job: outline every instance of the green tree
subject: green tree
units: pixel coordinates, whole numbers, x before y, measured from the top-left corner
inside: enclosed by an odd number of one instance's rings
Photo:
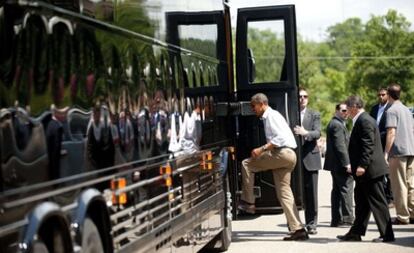
[[[358,94],[366,101],[368,110],[376,101],[376,90],[382,86],[386,86],[391,82],[396,82],[402,85],[403,93],[402,99],[407,105],[412,105],[414,101],[414,33],[410,31],[410,24],[405,17],[391,9],[385,16],[374,16],[365,24],[358,18],[351,18],[327,28],[328,38],[325,42],[318,43],[298,40],[300,82],[311,92],[311,107],[321,112],[323,127],[331,117],[335,104],[344,100],[349,94]]]
[[[329,55],[337,58],[332,58],[329,63],[329,67],[344,71],[347,69],[348,60],[352,55],[352,48],[354,44],[363,39],[365,35],[364,30],[364,26],[360,18],[350,18],[341,23],[339,23],[329,27],[327,30],[328,35],[327,44],[334,54]]]
[[[391,9],[385,16],[373,16],[365,24],[358,18],[351,18],[327,28],[328,38],[324,42],[305,41],[298,35],[298,51],[299,79],[300,85],[304,86],[310,94],[310,106],[321,113],[322,127],[326,127],[334,112],[334,106],[352,94],[359,94],[367,103],[367,109],[376,102],[376,92],[379,87],[386,86],[391,82],[397,82],[402,86],[403,92],[402,100],[408,105],[414,105],[414,32],[410,31],[410,24],[405,17]],[[253,49],[256,62],[256,81],[260,82],[262,76],[269,78],[269,73],[274,73],[277,66],[274,55],[280,55],[280,50],[284,50],[283,37],[269,30],[262,31],[249,28],[249,40],[248,47]]]
[[[364,31],[365,35],[360,40],[353,44],[351,51],[353,58],[349,64],[347,71],[347,81],[348,85],[353,92],[361,95],[368,101],[368,105],[375,103],[375,98],[376,90],[382,86],[386,86],[392,82],[396,82],[401,85],[405,95],[402,98],[409,102],[414,100],[414,89],[413,85],[414,77],[414,33],[410,32],[410,24],[405,17],[398,13],[394,10],[390,10],[385,16],[372,16],[370,20],[366,23]]]
[[[345,75],[343,71],[338,70],[334,67],[332,67],[329,58],[336,55],[336,52],[326,43],[320,43],[303,41],[299,38],[298,44],[299,64],[299,73],[300,85],[306,88],[310,94],[310,102],[309,106],[321,113],[321,120],[322,128],[325,128],[333,115],[335,104],[345,99],[346,97]]]
[[[279,34],[269,29],[261,30],[253,28],[249,28],[248,37],[248,48],[252,50],[255,61],[256,67],[256,75],[255,82],[259,83],[263,82],[276,81],[280,80],[282,70],[283,62],[285,55],[285,44],[284,35]]]

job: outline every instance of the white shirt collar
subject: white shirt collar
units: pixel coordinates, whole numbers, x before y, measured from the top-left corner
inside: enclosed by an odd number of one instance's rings
[[[388,102],[383,105],[379,104],[379,108],[385,108],[388,104]]]
[[[269,113],[271,109],[270,106],[267,106],[267,107],[263,114],[261,118],[263,119],[267,118]]]
[[[307,109],[307,107],[305,107],[302,111],[301,109],[301,114],[305,114],[305,113]]]

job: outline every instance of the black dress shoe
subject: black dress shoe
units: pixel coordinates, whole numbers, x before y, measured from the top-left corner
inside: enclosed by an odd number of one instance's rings
[[[392,220],[392,224],[395,225],[407,225],[410,223],[408,222],[404,222],[398,219],[398,218],[394,218],[396,219]]]
[[[309,238],[308,234],[304,228],[297,230],[289,236],[282,239],[285,241],[301,241],[309,239]]]
[[[331,222],[330,225],[330,227],[339,227],[340,222]]]
[[[395,237],[384,237],[386,238],[382,237],[378,237],[380,238],[376,238],[371,241],[376,242],[391,242],[395,241]]]
[[[341,222],[340,225],[342,227],[348,227],[353,225],[353,222],[349,222],[343,221],[345,222]]]
[[[342,235],[338,235],[337,238],[342,241],[361,241],[361,236],[356,234],[346,233],[348,234]]]
[[[314,235],[317,234],[317,230],[314,228],[307,228],[307,233],[310,234]]]
[[[333,227],[348,227],[352,226],[353,223],[351,222],[340,222],[336,223],[331,223],[330,226]]]

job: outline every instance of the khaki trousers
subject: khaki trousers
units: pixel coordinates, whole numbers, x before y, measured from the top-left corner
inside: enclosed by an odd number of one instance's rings
[[[409,218],[414,219],[414,156],[407,156],[403,157],[394,157],[390,158],[389,163],[390,171],[389,175],[391,182],[391,187],[393,192],[394,202],[396,210],[397,217],[400,221],[405,222],[409,222]]]
[[[281,204],[287,219],[288,224],[291,231],[295,231],[304,228],[300,220],[298,212],[290,184],[291,182],[291,174],[296,164],[296,154],[291,148],[276,148],[262,153],[258,158],[248,158],[242,161],[243,168],[242,171],[242,194],[241,199],[252,204],[255,203],[255,198],[253,193],[254,181],[254,173],[263,171],[272,170],[276,191],[277,197]]]

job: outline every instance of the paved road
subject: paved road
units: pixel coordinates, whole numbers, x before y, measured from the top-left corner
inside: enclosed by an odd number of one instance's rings
[[[273,252],[291,253],[304,252],[308,253],[319,252],[340,253],[344,252],[361,253],[414,253],[414,225],[396,226],[393,227],[397,240],[392,243],[376,243],[371,240],[379,236],[374,220],[372,216],[367,233],[362,242],[340,242],[336,239],[336,235],[345,234],[350,228],[332,228],[329,226],[330,222],[330,200],[331,180],[330,173],[326,171],[321,171],[319,180],[319,220],[318,235],[312,235],[308,241],[302,242],[286,242],[282,240],[287,231],[285,215],[276,215],[244,216],[241,220],[233,221],[233,241],[228,251],[230,253],[262,253]],[[395,209],[390,209],[392,217],[395,217]],[[300,214],[303,222],[305,217],[302,210]]]

